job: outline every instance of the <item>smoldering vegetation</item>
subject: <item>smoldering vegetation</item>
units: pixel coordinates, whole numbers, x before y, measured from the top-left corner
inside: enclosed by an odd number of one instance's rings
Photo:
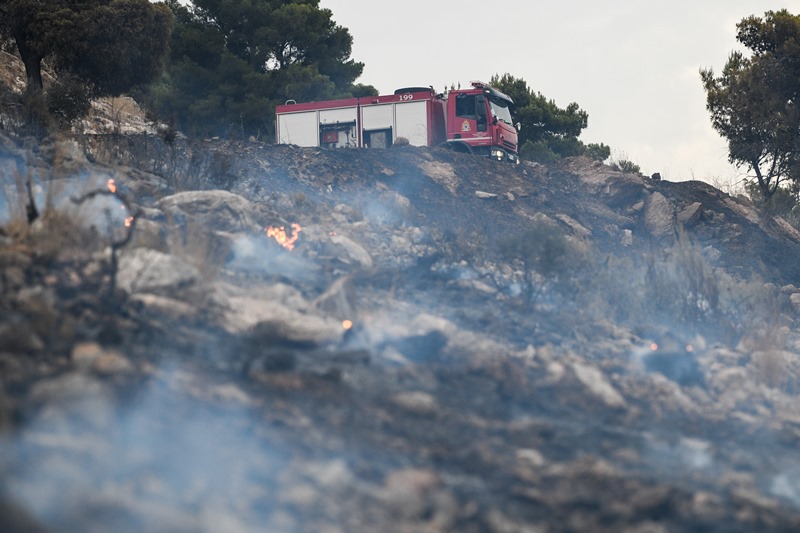
[[[9,217],[0,237],[1,292],[0,347],[0,496],[12,528],[36,527],[49,531],[504,531],[793,530],[800,522],[795,472],[800,464],[796,415],[800,345],[796,264],[786,260],[798,251],[797,233],[746,204],[703,184],[656,182],[577,158],[552,168],[526,163],[519,170],[462,154],[410,148],[331,152],[247,143],[160,144],[152,138],[126,138],[114,145],[95,137],[81,140],[95,161],[74,156],[68,170],[53,155],[14,152],[23,165],[4,166],[3,183],[13,192],[24,168],[38,168],[37,186],[46,191],[57,168],[73,184],[97,175],[90,189],[115,178],[117,203],[84,206],[26,226],[24,196],[6,195]],[[117,250],[110,246],[125,220],[106,216],[120,204],[138,215],[130,242]],[[59,238],[67,220],[99,229]]]

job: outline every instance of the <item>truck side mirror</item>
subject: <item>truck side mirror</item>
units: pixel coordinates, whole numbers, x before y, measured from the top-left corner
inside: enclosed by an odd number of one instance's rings
[[[522,126],[520,122],[517,122],[515,125],[517,132],[521,131],[522,128],[520,127]]]
[[[492,124],[495,125],[498,123],[498,119],[497,116],[493,115],[492,120]]]

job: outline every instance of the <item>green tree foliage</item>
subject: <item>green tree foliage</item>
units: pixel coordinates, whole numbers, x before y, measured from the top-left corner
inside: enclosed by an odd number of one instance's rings
[[[748,166],[752,171],[762,197],[768,201],[785,181],[800,181],[800,73],[800,17],[783,10],[775,12],[769,10],[763,18],[752,16],[743,19],[737,26],[737,40],[751,51],[748,57],[738,51],[732,52],[719,77],[710,69],[701,69],[701,77],[707,96],[707,108],[711,115],[712,125],[728,142],[729,160],[739,166]]]
[[[349,96],[375,94],[374,87],[352,84],[363,70],[363,64],[350,59],[352,38],[348,30],[333,22],[331,10],[319,8],[319,0],[196,0],[188,7],[175,0],[167,0],[176,20],[169,62],[165,76],[147,97],[148,104],[160,115],[171,120],[176,127],[192,135],[259,136],[273,132],[275,106],[288,100],[307,101]]]
[[[0,4],[0,33],[13,39],[26,70],[28,92],[40,92],[43,87],[41,71],[43,59],[50,58],[58,71],[70,73],[87,83],[94,95],[119,95],[137,85],[151,81],[161,72],[173,21],[169,10],[164,4],[152,4],[146,0],[7,0]]]
[[[605,159],[610,153],[610,149],[604,144],[595,144],[591,150],[578,139],[581,133],[588,125],[588,114],[575,103],[571,103],[565,108],[559,108],[554,101],[531,89],[525,80],[508,74],[492,76],[491,84],[512,98],[514,102],[514,117],[522,126],[519,136],[519,144],[523,157],[543,162],[551,162],[561,157],[579,155],[587,153],[593,157]]]

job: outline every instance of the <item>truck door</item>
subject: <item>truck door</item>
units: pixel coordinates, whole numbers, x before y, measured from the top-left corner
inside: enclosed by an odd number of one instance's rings
[[[484,95],[480,94],[467,94],[461,93],[456,96],[455,113],[456,118],[455,127],[455,138],[460,138],[467,139],[477,137],[484,137],[488,127],[487,118],[486,101]]]

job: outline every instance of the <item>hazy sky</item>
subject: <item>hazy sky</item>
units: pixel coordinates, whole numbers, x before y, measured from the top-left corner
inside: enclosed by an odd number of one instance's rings
[[[701,67],[713,67],[718,73],[735,46],[735,24],[745,16],[785,8],[796,14],[800,13],[800,0],[674,0],[670,2],[618,0],[564,0],[557,2],[462,0],[458,1],[410,0],[359,2],[352,0],[321,0],[321,5],[332,10],[336,22],[348,28],[354,37],[353,58],[366,64],[360,82],[375,85],[383,95],[403,86],[434,86],[438,91],[450,84],[477,79],[487,81],[494,73],[509,73],[526,80],[533,89],[556,101],[561,108],[575,101],[589,114],[589,125],[580,138],[586,142],[604,142],[612,147],[612,155],[639,163],[644,173],[660,172],[665,179],[680,181],[694,178],[709,181],[733,179],[738,173],[727,162],[726,144],[711,127],[698,72]]]

